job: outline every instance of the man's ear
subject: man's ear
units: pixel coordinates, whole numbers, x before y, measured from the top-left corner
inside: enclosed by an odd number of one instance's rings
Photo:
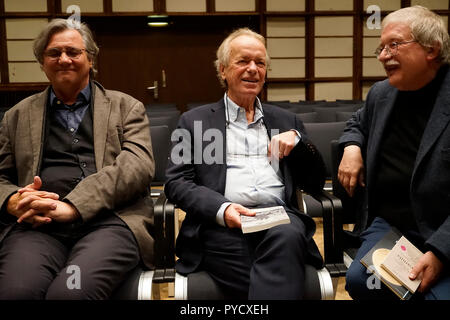
[[[432,47],[428,47],[426,48],[427,52],[427,58],[429,61],[433,61],[434,60],[438,57],[440,53],[441,47],[439,43],[435,42],[433,46]]]
[[[225,68],[221,63],[220,66],[220,73],[222,80],[226,81],[224,80],[226,80],[225,72]]]

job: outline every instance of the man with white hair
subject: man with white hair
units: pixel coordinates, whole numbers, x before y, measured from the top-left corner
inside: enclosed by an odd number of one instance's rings
[[[388,299],[396,296],[383,285],[380,290],[369,290],[367,282],[369,276],[359,260],[394,226],[425,253],[409,274],[410,279],[422,279],[416,298],[437,299],[450,299],[450,279],[449,272],[450,250],[450,88],[449,55],[449,36],[446,26],[440,17],[424,7],[416,6],[398,10],[390,14],[383,20],[380,44],[375,53],[385,69],[388,79],[377,83],[370,89],[365,106],[351,118],[340,140],[340,146],[345,149],[339,168],[338,179],[352,197],[357,187],[364,187],[364,203],[358,226],[363,231],[360,236],[361,246],[347,273],[347,289],[353,299]]]
[[[307,138],[302,124],[293,113],[260,102],[257,96],[262,90],[269,62],[264,37],[244,27],[232,33],[223,42],[217,52],[216,66],[219,79],[226,89],[224,97],[218,102],[193,109],[181,116],[178,126],[181,131],[188,132],[193,139],[186,139],[189,150],[195,150],[183,161],[177,164],[173,155],[169,161],[165,191],[169,199],[187,213],[177,240],[177,272],[187,274],[201,270],[207,271],[223,290],[225,297],[233,299],[301,299],[305,292],[305,263],[318,267],[322,266],[322,259],[312,237],[315,230],[314,220],[299,210],[295,191],[297,187],[307,191],[319,191],[323,188],[325,167],[320,154]],[[241,216],[253,214],[254,207],[284,206],[291,223],[276,226],[270,229],[243,235],[241,228]],[[195,154],[206,155],[209,142],[195,140],[199,135],[195,127],[201,127],[206,132],[218,132],[220,137],[215,140],[223,142],[215,151],[222,155],[214,163],[208,159],[196,160]]]

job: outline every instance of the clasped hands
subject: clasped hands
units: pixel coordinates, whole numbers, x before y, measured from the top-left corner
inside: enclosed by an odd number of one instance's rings
[[[17,222],[20,223],[25,222],[31,224],[33,228],[56,221],[56,222],[65,223],[71,222],[79,218],[79,214],[75,207],[68,203],[59,200],[59,195],[55,193],[40,190],[42,183],[41,177],[35,176],[32,184],[27,185],[9,198],[7,206],[8,213],[18,218]]]

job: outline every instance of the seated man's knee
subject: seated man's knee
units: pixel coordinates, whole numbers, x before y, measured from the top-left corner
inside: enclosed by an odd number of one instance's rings
[[[21,284],[20,281],[17,283],[12,283],[5,285],[0,282],[0,300],[40,300],[44,299],[45,293],[45,289],[41,288],[28,286],[27,284]]]
[[[355,300],[385,300],[396,299],[395,295],[383,284],[379,277],[374,274],[366,269],[359,261],[354,261],[350,266],[346,274],[346,286],[345,288],[351,297]]]
[[[285,224],[277,226],[270,230],[271,235],[270,236],[274,238],[284,247],[294,249],[300,248],[301,249],[306,247],[306,241],[304,227],[303,223],[300,224],[296,223],[295,224],[291,222],[290,224]]]
[[[106,274],[92,274],[87,271],[78,273],[76,272],[69,272],[68,269],[64,269],[55,279],[47,290],[46,299],[49,300],[104,300],[109,298],[111,294],[110,284],[109,283]]]
[[[367,284],[368,278],[364,268],[363,268],[358,265],[358,261],[351,264],[346,273],[346,284],[345,288],[351,297],[354,298],[360,296],[368,289]]]
[[[52,284],[49,288],[45,297],[46,300],[98,300],[102,298],[94,294],[95,290],[91,290],[91,288],[75,287],[65,284],[59,283],[57,284]],[[108,297],[104,297],[105,300]]]

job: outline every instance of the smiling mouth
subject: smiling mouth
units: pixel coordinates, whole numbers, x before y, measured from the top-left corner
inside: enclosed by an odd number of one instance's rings
[[[391,72],[399,68],[399,64],[392,61],[388,61],[388,62],[384,64],[384,68],[386,72]]]
[[[390,66],[386,66],[384,67],[386,71],[392,71],[398,68],[398,65],[388,65]]]
[[[242,79],[242,81],[252,83],[258,83],[258,80],[244,79]]]

